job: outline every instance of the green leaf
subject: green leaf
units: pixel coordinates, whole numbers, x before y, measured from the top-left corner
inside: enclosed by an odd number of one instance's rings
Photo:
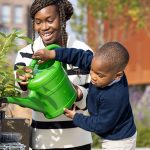
[[[26,74],[25,73],[24,70],[20,69],[18,69],[16,70],[17,74],[22,75]]]
[[[4,39],[6,36],[4,33],[0,32],[0,35],[3,36]]]
[[[20,89],[20,87],[19,87],[15,85],[14,84],[15,89],[21,90]]]
[[[24,34],[24,31],[22,30],[14,30],[14,32],[17,36],[20,35]]]
[[[20,38],[26,41],[31,44],[33,44],[33,43],[32,39],[29,38],[24,36],[20,36],[17,38]]]
[[[23,80],[16,78],[15,81],[17,82],[21,82]]]
[[[16,65],[18,69],[20,69],[24,68],[24,66]]]

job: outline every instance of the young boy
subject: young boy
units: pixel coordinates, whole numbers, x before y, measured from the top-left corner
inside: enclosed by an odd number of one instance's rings
[[[84,51],[80,49],[76,49],[72,48],[68,49],[64,48],[60,48],[50,51],[40,50],[36,52],[33,56],[34,59],[40,59],[39,63],[43,63],[45,61],[49,59],[53,59],[77,66],[83,70],[90,71],[91,81],[87,97],[87,107],[90,115],[86,116],[82,114],[76,113],[75,109],[71,110],[65,109],[65,113],[68,117],[72,118],[75,125],[89,131],[94,132],[102,138],[102,149],[109,150],[134,150],[136,145],[136,129],[135,125],[132,111],[129,99],[128,85],[124,70],[129,60],[129,56],[128,52],[124,46],[117,42],[108,42],[95,52],[94,56],[90,51]]]

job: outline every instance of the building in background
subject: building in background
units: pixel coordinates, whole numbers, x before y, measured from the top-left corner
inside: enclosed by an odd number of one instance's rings
[[[0,31],[9,32],[11,32],[14,28],[20,30],[20,29],[24,31],[25,31],[26,35],[30,37],[31,37],[31,21],[29,15],[29,9],[32,2],[32,0],[18,1],[20,0],[0,0]]]
[[[149,59],[150,53],[149,49],[150,33],[150,27],[146,27],[146,29],[142,29],[136,30],[134,22],[130,24],[130,27],[126,33],[125,38],[123,35],[123,30],[118,30],[118,26],[113,27],[113,29],[112,29],[108,26],[108,22],[104,22],[103,25],[103,32],[100,32],[100,27],[98,23],[98,20],[94,17],[92,9],[88,9],[88,32],[87,37],[89,45],[95,50],[99,47],[99,35],[103,36],[103,42],[111,41],[116,40],[124,44],[127,49],[129,50],[130,56],[130,60],[126,70],[126,72],[128,79],[129,85],[145,85],[150,84],[150,70]],[[119,23],[125,21],[123,20],[118,20],[118,25],[122,23]]]
[[[3,32],[7,34],[8,33],[10,33],[14,30],[12,29],[22,30],[24,36],[27,36],[31,38],[32,31],[31,20],[29,16],[29,11],[32,1],[33,0],[26,0],[22,1],[16,0],[0,0],[0,32]],[[24,40],[18,39],[17,38],[17,43],[19,47],[23,47],[27,44]],[[14,52],[13,51],[10,55],[10,61],[14,62],[15,60],[16,53]]]

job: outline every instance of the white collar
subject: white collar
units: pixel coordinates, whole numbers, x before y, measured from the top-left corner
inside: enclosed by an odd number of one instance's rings
[[[121,79],[122,78],[118,79],[117,79],[113,81],[109,84],[106,86],[110,86],[120,81]]]

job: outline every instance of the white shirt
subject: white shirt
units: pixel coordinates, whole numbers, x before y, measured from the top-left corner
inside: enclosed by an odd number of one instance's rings
[[[43,127],[37,128],[32,128],[31,137],[31,144],[30,144],[33,149],[40,149],[67,148],[71,148],[81,146],[92,143],[91,133],[82,129],[78,127],[70,127],[69,123],[72,123],[72,120],[68,118],[64,115],[61,115],[55,118],[51,119],[46,119],[42,112],[33,111],[32,116],[33,119],[36,124],[46,124],[47,127],[50,123],[54,124],[58,122],[59,122],[58,128],[56,129],[51,128],[49,129],[47,128],[43,129]],[[26,64],[28,66],[30,63],[32,59],[28,58],[22,57],[21,53],[25,53],[32,54],[31,45],[29,45],[19,51],[16,60],[15,64],[22,62]],[[68,75],[70,80],[75,84],[79,85],[83,85],[89,82],[89,75],[85,74],[86,75],[82,75],[72,74],[73,75]],[[91,51],[91,48],[89,47],[84,43],[75,39],[76,38],[69,37],[67,43],[67,48],[79,48],[87,50],[90,49]],[[79,108],[84,109],[86,106],[86,100],[87,90],[84,88],[80,86],[84,96],[82,100],[78,102],[76,102],[76,104]],[[33,47],[35,52],[39,49],[45,48],[45,47],[40,37],[38,37],[35,41]],[[68,64],[67,66],[67,70],[71,70],[70,66]],[[65,124],[65,127],[61,128],[61,124]],[[83,113],[87,113],[86,111]],[[67,127],[68,124],[68,129]]]

